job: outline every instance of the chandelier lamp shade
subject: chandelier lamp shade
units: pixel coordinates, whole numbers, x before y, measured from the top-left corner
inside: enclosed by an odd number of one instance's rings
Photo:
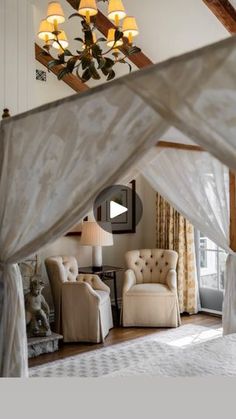
[[[119,40],[115,42],[115,30],[114,28],[110,28],[108,32],[107,39],[107,46],[110,47],[117,48],[122,45],[123,45],[123,43],[122,39],[119,39]]]
[[[124,18],[125,18],[126,14],[125,9],[123,5],[122,0],[111,0],[109,1],[108,10],[108,18],[113,21],[114,21],[116,26],[119,26],[119,22]]]
[[[127,16],[122,0],[82,0],[78,0],[78,11],[72,14],[69,18],[80,18],[82,33],[73,40],[78,42],[78,46],[73,53],[69,48],[69,43],[65,30],[61,26],[65,21],[65,16],[61,3],[54,1],[49,2],[46,17],[41,20],[38,32],[39,39],[44,42],[43,48],[44,48],[43,54],[52,58],[48,63],[48,69],[51,70],[55,67],[60,66],[60,70],[58,73],[59,80],[69,73],[75,74],[82,82],[86,82],[91,79],[98,80],[104,75],[107,81],[112,80],[116,75],[114,68],[119,64],[126,64],[131,72],[132,67],[127,59],[130,55],[135,54],[142,50],[133,44],[133,40],[139,33],[137,24],[135,18],[131,16]],[[97,5],[99,1],[108,2],[108,18],[111,23],[106,37],[96,36],[96,19],[98,12],[98,7]],[[58,55],[54,59],[53,48],[58,51]],[[123,25],[120,23],[123,19]]]
[[[43,20],[41,20],[39,28],[38,35],[39,39],[44,40],[42,41],[47,42],[50,40],[54,40],[55,38],[55,37],[52,32],[53,32],[54,29],[52,24],[50,23],[45,19]]]
[[[47,16],[47,20],[48,22],[53,24],[54,26],[54,30],[57,31],[58,29],[58,25],[63,23],[65,22],[65,18],[63,10],[59,2],[50,2],[48,5]]]
[[[123,22],[123,26],[122,29],[124,36],[128,38],[129,42],[131,43],[133,42],[133,38],[139,34],[138,28],[137,25],[136,20],[134,17],[130,16],[126,16]]]
[[[85,17],[88,24],[89,22],[90,24],[90,18],[91,16],[95,16],[98,12],[97,3],[96,5],[96,0],[81,0],[80,3],[80,5],[78,11],[80,15]]]

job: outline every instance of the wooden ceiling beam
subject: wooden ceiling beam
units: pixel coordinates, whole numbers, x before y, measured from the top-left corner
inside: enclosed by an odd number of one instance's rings
[[[159,141],[156,146],[158,147],[165,148],[176,149],[180,150],[197,151],[204,151],[204,149],[202,147],[194,145],[188,144],[178,143],[166,141]]]
[[[72,74],[68,74],[64,76],[62,80],[70,87],[76,92],[79,93],[86,91],[89,89],[88,85],[87,85],[79,80],[79,78]],[[53,58],[50,54],[48,55],[44,55],[42,54],[44,51],[39,45],[35,43],[35,57],[37,61],[38,61],[47,68],[48,68],[48,64]],[[55,66],[57,67],[53,67],[50,71],[56,75],[65,67],[62,66]]]
[[[203,0],[203,1],[206,5],[217,18],[224,26],[228,31],[231,35],[236,33],[236,10],[228,0]]]
[[[111,21],[99,10],[98,9],[98,13],[94,19],[95,25],[98,30],[105,36],[107,36],[108,30],[111,28],[115,28],[115,27]],[[134,65],[140,69],[147,67],[153,64],[153,62],[142,52],[138,52],[140,53],[130,55],[128,58]],[[66,0],[77,12],[78,10],[78,1],[76,0]],[[126,50],[125,45],[124,43],[124,47],[120,47],[119,49],[125,54]]]

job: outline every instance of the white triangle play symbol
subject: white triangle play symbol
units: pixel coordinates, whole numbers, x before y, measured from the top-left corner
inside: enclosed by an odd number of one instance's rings
[[[112,219],[128,211],[128,208],[113,201],[110,201],[110,218]]]

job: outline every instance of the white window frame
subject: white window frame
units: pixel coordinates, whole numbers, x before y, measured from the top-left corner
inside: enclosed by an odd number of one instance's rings
[[[206,252],[217,252],[217,284],[218,288],[216,289],[208,287],[204,287],[201,285],[200,268],[200,232],[195,229],[195,242],[196,256],[197,270],[199,289],[201,309],[203,311],[222,315],[222,307],[224,291],[220,285],[221,280],[220,275],[220,265],[219,256],[221,252],[225,252],[216,245],[216,249],[206,248]]]

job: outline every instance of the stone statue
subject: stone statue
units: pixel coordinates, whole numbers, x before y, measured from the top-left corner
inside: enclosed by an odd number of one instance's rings
[[[48,305],[42,293],[44,285],[43,281],[39,278],[35,277],[30,281],[30,291],[26,294],[25,299],[26,320],[27,328],[27,333],[28,337],[42,337],[51,335],[49,320],[49,316],[50,310]]]

